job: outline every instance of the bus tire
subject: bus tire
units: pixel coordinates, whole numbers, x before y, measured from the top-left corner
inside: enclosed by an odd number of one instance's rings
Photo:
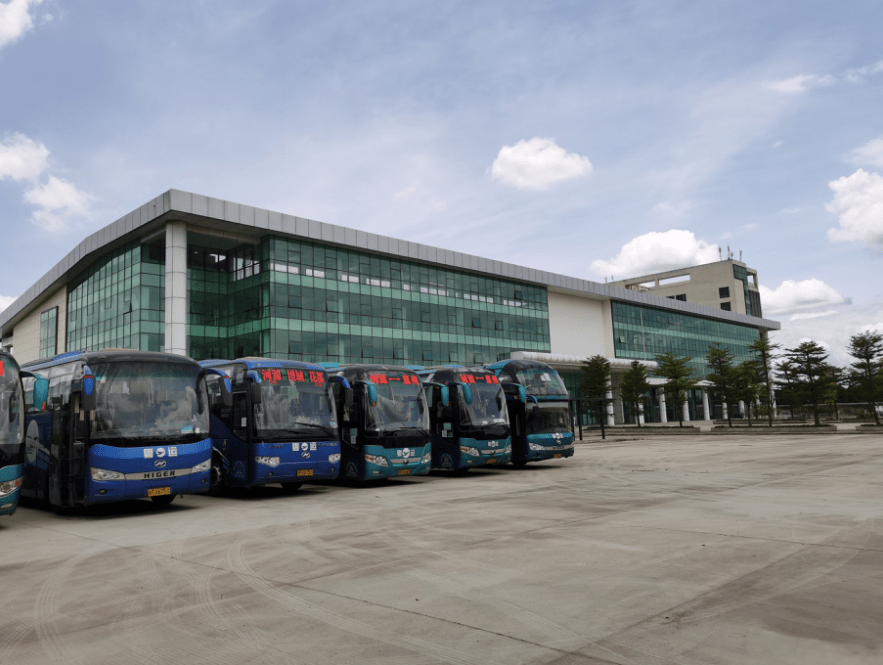
[[[213,452],[210,470],[210,483],[209,492],[211,495],[218,496],[223,494],[225,489],[225,481],[223,465],[223,460],[219,454]]]
[[[293,493],[300,489],[303,484],[302,482],[282,482],[281,485],[284,490],[289,493]]]
[[[158,496],[151,497],[151,501],[158,507],[164,507],[170,505],[173,501],[176,496],[175,494],[166,495]]]

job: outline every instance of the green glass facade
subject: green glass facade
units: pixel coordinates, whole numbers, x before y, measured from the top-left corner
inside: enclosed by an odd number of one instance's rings
[[[56,354],[57,342],[58,307],[54,307],[41,313],[40,322],[40,357],[42,358],[54,356]]]
[[[734,364],[755,359],[747,347],[759,339],[758,329],[742,325],[617,301],[611,301],[615,354],[617,358],[652,360],[658,354],[669,352],[692,358],[690,364],[695,376],[704,377],[708,374],[706,359],[708,346],[716,343],[729,350],[734,355]]]
[[[189,353],[195,357],[231,357],[254,354],[294,360],[404,364],[476,363],[496,361],[514,350],[550,351],[547,297],[545,288],[288,238],[268,237],[258,246],[245,246],[224,252],[206,247],[188,247]]]
[[[165,247],[163,241],[145,244],[130,243],[94,264],[69,284],[67,303],[67,350],[95,350],[105,348],[133,348],[149,351],[162,351],[164,347],[164,315]]]

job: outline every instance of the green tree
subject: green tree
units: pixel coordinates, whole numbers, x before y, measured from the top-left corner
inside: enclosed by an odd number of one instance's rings
[[[851,336],[847,351],[857,361],[851,365],[858,390],[863,400],[866,401],[875,421],[876,425],[880,426],[880,418],[876,406],[881,394],[881,368],[883,368],[883,334],[875,332],[867,332]]]
[[[757,363],[757,370],[762,382],[767,402],[767,407],[768,423],[771,428],[773,425],[773,409],[774,395],[773,395],[775,380],[773,373],[773,361],[778,357],[776,351],[781,348],[781,344],[775,344],[770,342],[768,335],[762,334],[760,338],[748,347],[755,355]]]
[[[682,406],[686,399],[688,391],[695,388],[697,380],[688,364],[691,358],[677,355],[672,352],[665,353],[656,355],[654,359],[657,363],[658,367],[655,373],[666,380],[664,387],[666,398],[674,400],[674,407],[678,416],[679,426],[683,427],[683,410]]]
[[[725,406],[726,404],[728,425],[732,428],[732,410],[730,406],[733,385],[735,378],[732,363],[734,356],[728,349],[722,347],[718,344],[713,344],[708,346],[707,357],[707,363],[711,372],[705,378],[712,384],[711,389]]]
[[[604,416],[607,405],[614,400],[607,397],[610,386],[610,364],[608,360],[599,354],[581,362],[580,371],[581,375],[580,390],[581,397],[588,400],[590,413],[596,413],[600,422]]]
[[[806,341],[793,348],[785,349],[785,355],[793,370],[794,391],[800,401],[805,404],[810,404],[812,408],[815,426],[820,426],[820,403],[824,402],[832,380],[827,362],[828,355],[820,345],[813,341]]]
[[[619,392],[625,408],[629,408],[631,413],[633,408],[639,428],[641,425],[641,417],[643,410],[644,395],[651,389],[647,376],[646,367],[636,360],[632,361],[630,369],[625,372],[622,377],[619,386]],[[626,407],[626,405],[633,405],[630,407]]]
[[[752,426],[752,410],[764,386],[762,377],[757,361],[745,361],[734,367],[732,371],[732,382],[731,395],[734,400],[744,402],[749,426]]]

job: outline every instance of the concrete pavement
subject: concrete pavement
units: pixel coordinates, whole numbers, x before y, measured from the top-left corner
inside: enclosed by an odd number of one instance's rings
[[[421,664],[604,663],[881,663],[883,657],[883,439],[878,435],[834,434],[826,436],[669,436],[578,445],[574,458],[525,468],[476,470],[464,477],[437,475],[357,488],[310,484],[293,497],[271,487],[233,498],[189,496],[160,511],[144,500],[65,517],[31,505],[0,521],[0,573],[5,627],[0,632],[0,664],[78,663],[417,663]]]

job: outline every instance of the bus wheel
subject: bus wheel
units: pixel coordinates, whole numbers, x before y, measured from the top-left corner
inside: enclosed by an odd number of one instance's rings
[[[209,492],[214,495],[219,495],[223,493],[225,485],[225,482],[222,458],[216,453],[212,455],[212,459],[210,471],[210,485]]]
[[[298,490],[303,484],[302,482],[282,482],[281,485],[284,490],[289,493],[292,493]]]
[[[174,499],[176,495],[172,494],[167,495],[157,496],[151,497],[152,502],[157,506],[162,507],[170,505]]]

